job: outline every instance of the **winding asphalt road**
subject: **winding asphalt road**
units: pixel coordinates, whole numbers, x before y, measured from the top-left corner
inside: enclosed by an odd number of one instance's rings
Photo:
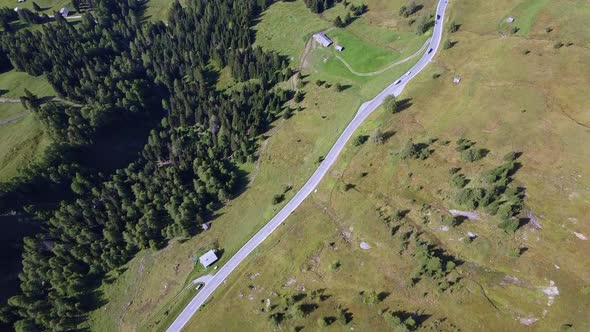
[[[433,35],[428,49],[419,61],[405,74],[371,100],[362,104],[355,116],[338,139],[317,169],[297,194],[257,233],[213,276],[184,309],[167,330],[167,332],[176,332],[181,330],[195,313],[212,294],[248,255],[256,248],[275,230],[283,223],[286,219],[312,192],[324,177],[356,130],[368,116],[382,104],[386,96],[391,95],[398,96],[412,79],[427,66],[437,52],[441,42],[443,31],[443,20],[448,0],[439,0],[437,7]]]

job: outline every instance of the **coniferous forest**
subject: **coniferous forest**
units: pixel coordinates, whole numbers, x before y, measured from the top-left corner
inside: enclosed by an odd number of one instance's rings
[[[44,230],[34,237],[24,239],[20,293],[2,307],[0,318],[18,331],[64,331],[81,329],[89,311],[95,309],[99,299],[96,290],[105,274],[127,262],[141,249],[161,249],[171,238],[194,236],[221,205],[239,192],[243,178],[235,163],[250,160],[257,147],[257,138],[280,112],[284,104],[293,94],[274,86],[292,75],[285,57],[253,47],[255,35],[250,27],[253,20],[270,4],[270,0],[190,0],[172,3],[167,24],[147,22],[144,17],[145,4],[136,0],[96,0],[94,10],[85,14],[76,26],[57,15],[54,22],[42,25],[39,31],[5,31],[0,38],[0,70],[16,69],[34,75],[45,75],[60,98],[47,101],[29,93],[21,98],[24,105],[33,111],[54,141],[42,160],[24,170],[12,182],[0,184],[0,213],[15,212],[34,216]],[[218,68],[230,67],[234,80],[241,83],[230,89],[220,90],[216,86]],[[15,19],[14,14],[6,10],[1,22]],[[117,151],[130,151],[135,151],[116,159]],[[110,157],[118,162],[106,162]]]

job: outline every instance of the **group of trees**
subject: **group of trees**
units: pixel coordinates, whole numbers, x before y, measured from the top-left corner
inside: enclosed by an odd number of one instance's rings
[[[512,177],[520,166],[516,161],[518,155],[513,152],[506,155],[502,164],[490,170],[484,172],[479,176],[483,179],[478,187],[465,187],[470,182],[463,174],[459,173],[459,169],[455,168],[450,170],[452,177],[452,185],[459,189],[455,198],[456,203],[461,205],[471,210],[482,209],[487,213],[498,216],[501,221],[497,226],[508,233],[512,233],[516,231],[520,225],[518,215],[524,210],[525,189],[512,185]],[[465,147],[466,140],[462,139],[463,145],[458,145]],[[470,142],[468,149],[473,149]],[[464,150],[463,153],[470,150]]]
[[[321,13],[326,10],[334,6],[335,2],[340,2],[343,0],[304,0],[305,5],[314,13]]]
[[[368,8],[366,4],[362,4],[357,6],[353,4],[350,4],[349,12],[342,18],[339,15],[335,18],[333,23],[335,27],[343,28],[347,26],[351,23],[358,17],[365,13]],[[348,6],[348,2],[344,2],[345,7]]]
[[[424,7],[421,5],[419,5],[413,0],[404,5],[401,6],[399,11],[399,15],[406,18],[416,13],[421,9]]]
[[[105,273],[127,262],[139,250],[161,248],[170,238],[194,235],[218,207],[232,197],[238,188],[241,175],[234,163],[249,160],[256,148],[256,139],[280,112],[292,93],[271,87],[291,75],[284,57],[253,47],[254,37],[250,29],[251,22],[270,2],[265,0],[189,0],[183,8],[178,1],[173,3],[167,24],[143,22],[143,5],[138,1],[96,0],[94,11],[85,15],[75,27],[57,15],[55,24],[45,25],[39,32],[23,31],[1,35],[0,50],[15,68],[33,75],[45,74],[59,96],[69,101],[52,101],[42,104],[32,93],[23,99],[45,126],[56,143],[50,147],[42,161],[30,167],[11,182],[0,186],[0,212],[21,211],[33,214],[44,224],[45,231],[34,238],[26,239],[22,261],[21,293],[9,300],[9,307],[0,311],[0,318],[6,322],[14,322],[15,330],[77,330],[96,303],[95,290]],[[97,169],[85,161],[84,152],[99,146],[103,137],[118,137],[130,127],[148,127],[147,143],[128,166],[114,171]],[[235,79],[243,83],[233,90],[217,91],[214,68],[229,66]]]

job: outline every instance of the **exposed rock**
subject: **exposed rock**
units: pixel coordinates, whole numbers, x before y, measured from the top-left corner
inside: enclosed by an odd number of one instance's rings
[[[527,326],[531,325],[537,321],[539,319],[533,316],[527,316],[529,317],[524,317],[519,319],[519,322],[523,325]]]
[[[554,302],[555,296],[559,295],[559,291],[555,284],[551,279],[549,287],[544,288],[542,289],[543,293],[547,295],[548,299],[548,304],[546,305],[551,306]]]
[[[372,247],[367,243],[365,242],[361,242],[360,244],[360,248],[364,250],[368,250]]]
[[[449,212],[451,215],[455,217],[460,216],[464,217],[470,220],[471,221],[475,220],[479,220],[480,217],[478,213],[473,211],[463,211],[451,209]]]

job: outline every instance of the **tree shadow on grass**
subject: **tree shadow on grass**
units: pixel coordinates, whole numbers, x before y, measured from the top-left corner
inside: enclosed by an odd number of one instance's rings
[[[413,105],[412,102],[412,98],[407,98],[399,100],[396,102],[397,106],[397,113],[404,111],[411,107]]]

